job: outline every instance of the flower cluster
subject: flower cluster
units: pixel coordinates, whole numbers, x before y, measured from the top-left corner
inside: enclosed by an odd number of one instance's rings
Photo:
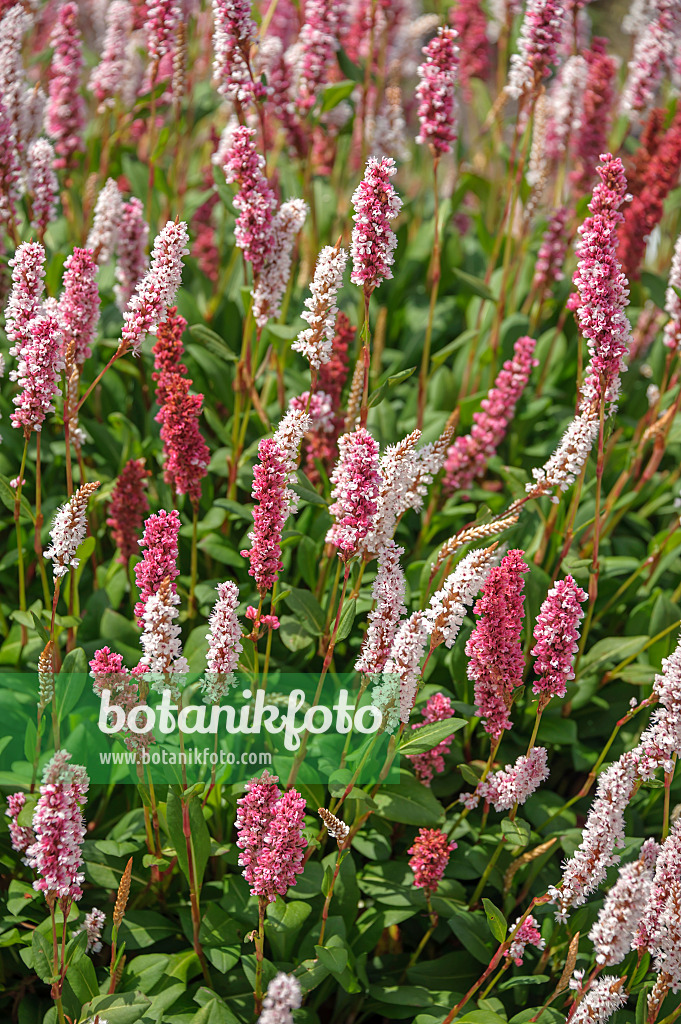
[[[561,40],[565,19],[564,5],[558,0],[528,0],[518,40],[518,53],[512,55],[508,81],[506,91],[512,97],[518,99],[522,94],[537,90],[544,79],[550,75],[551,67],[556,59],[558,45]]]
[[[319,255],[313,280],[310,287],[311,297],[305,300],[306,311],[300,315],[310,326],[301,332],[292,345],[292,349],[301,353],[309,362],[313,370],[317,370],[331,358],[337,312],[336,297],[341,284],[347,259],[346,251],[337,247],[325,246]]]
[[[78,25],[78,5],[74,2],[67,2],[60,5],[55,27],[50,41],[54,49],[49,86],[49,99],[46,115],[46,130],[55,142],[55,149],[58,159],[56,163],[57,167],[65,167],[71,163],[74,153],[82,148],[82,136],[85,114],[84,102],[80,92],[80,80],[83,63],[81,34]]]
[[[444,758],[449,752],[454,736],[449,736],[429,750],[423,753],[409,756],[416,774],[420,781],[427,785],[432,781],[433,775],[442,773],[445,768]],[[437,693],[428,699],[422,711],[423,720],[412,724],[412,730],[420,729],[425,725],[448,720],[455,714],[450,698],[441,693]]]
[[[189,394],[192,380],[185,376],[187,368],[179,362],[182,353],[182,335],[188,323],[173,306],[168,310],[166,320],[158,327],[156,344],[153,349],[155,360],[155,371],[152,376],[157,382],[156,396],[160,409],[155,418],[161,425],[160,434],[164,447],[164,480],[173,485],[177,494],[187,494],[193,505],[197,506],[201,496],[201,481],[206,474],[209,460],[209,451],[201,435],[198,424],[203,404],[203,394]]]
[[[520,756],[513,765],[506,765],[504,769],[490,775],[477,786],[476,794],[493,805],[496,811],[510,810],[515,804],[522,805],[549,775],[547,764],[547,752],[545,748],[538,746],[532,748],[529,754]]]
[[[116,280],[114,291],[119,309],[124,313],[130,299],[147,270],[146,248],[149,234],[149,228],[144,218],[143,206],[140,200],[134,197],[122,204],[119,222],[117,226],[117,257],[115,274]]]
[[[129,558],[139,550],[139,536],[149,504],[145,491],[151,472],[146,468],[144,459],[131,459],[125,464],[114,486],[111,496],[108,517],[106,523],[112,530],[112,536],[119,550],[119,560],[126,565]]]
[[[576,249],[579,264],[573,278],[576,290],[568,301],[569,308],[574,310],[580,331],[587,341],[591,358],[582,387],[580,409],[584,414],[596,408],[601,400],[610,405],[616,405],[620,387],[620,372],[626,369],[623,359],[629,348],[630,325],[625,312],[628,301],[627,281],[616,258],[618,225],[624,220],[620,209],[627,198],[627,184],[621,160],[602,153],[598,171],[601,181],[595,188],[589,206],[590,214],[578,230],[581,237]]]
[[[245,879],[251,884],[251,894],[274,903],[277,894],[284,896],[303,868],[304,850],[307,844],[303,831],[305,800],[295,789],[290,789],[282,796],[277,785],[278,777],[265,772],[260,778],[247,783],[246,794],[237,801],[236,827],[238,836],[236,844],[240,851],[239,860]]]
[[[597,962],[603,966],[611,966],[621,961],[628,953],[637,937],[639,926],[649,898],[653,881],[653,871],[659,850],[657,843],[648,839],[643,845],[640,858],[621,867],[616,882],[610,890],[599,913],[598,918],[588,934],[594,946]]]
[[[263,1009],[259,1019],[259,1024],[294,1024],[293,1011],[301,1006],[302,1000],[302,993],[300,984],[295,976],[279,972],[268,985],[267,992],[263,1001]]]
[[[487,463],[505,436],[515,412],[515,407],[527,384],[532,368],[539,364],[533,356],[535,340],[524,335],[515,342],[513,358],[505,362],[496,379],[495,384],[481,404],[482,411],[473,414],[474,423],[469,434],[457,438],[448,451],[445,463],[445,486],[450,491],[465,489],[484,473]]]
[[[440,27],[436,36],[422,49],[426,59],[418,68],[419,82],[415,93],[419,102],[418,113],[420,124],[420,131],[416,141],[431,146],[435,154],[449,153],[457,137],[455,87],[457,78],[458,50],[456,43],[457,34],[453,28]]]
[[[99,481],[83,483],[68,503],[62,506],[55,515],[50,532],[51,545],[44,553],[44,557],[53,561],[53,575],[55,580],[65,576],[70,568],[77,568],[80,560],[74,556],[85,537],[87,528],[86,512],[89,498],[99,486]]]
[[[395,161],[389,157],[378,159],[370,157],[367,163],[364,178],[351,197],[354,210],[351,254],[353,266],[351,281],[363,288],[368,295],[385,280],[392,278],[391,266],[394,262],[393,254],[398,240],[390,225],[390,221],[397,217],[402,206],[402,201],[389,180],[396,172]]]
[[[482,717],[485,730],[495,739],[512,726],[509,715],[515,688],[522,684],[524,660],[520,639],[523,620],[523,575],[529,571],[521,550],[511,550],[502,560],[500,565],[491,569],[483,586],[483,593],[473,609],[480,618],[466,645],[466,653],[469,658],[468,675],[475,685],[476,712]]]
[[[45,893],[47,900],[63,899],[68,902],[81,898],[83,880],[81,847],[85,837],[85,826],[82,810],[90,784],[84,767],[68,764],[71,756],[65,749],[55,754],[44,770],[39,799],[34,812],[33,827],[36,842],[26,850],[27,863],[40,876],[34,883],[34,888]]]
[[[59,392],[59,373],[64,367],[64,360],[62,355],[63,339],[59,321],[53,315],[39,315],[29,321],[25,329],[25,339],[18,353],[17,368],[10,371],[10,379],[17,382],[20,390],[13,400],[16,409],[10,416],[13,427],[22,430],[27,438],[33,430],[40,431],[46,415],[54,410],[53,401]],[[16,352],[19,346],[15,345],[11,352]]]
[[[258,278],[266,264],[272,249],[273,237],[273,220],[276,203],[275,194],[263,174],[264,160],[258,153],[253,138],[255,130],[247,127],[237,126],[231,134],[231,144],[223,167],[227,182],[238,184],[238,191],[233,202],[239,213],[235,226],[235,239],[237,246],[243,250],[244,259],[252,264],[254,278]]]
[[[343,435],[338,441],[339,459],[331,478],[333,486],[332,501],[329,510],[335,520],[327,534],[327,542],[338,548],[339,554],[345,561],[357,554],[372,525],[372,517],[376,514],[380,478],[378,468],[378,444],[365,428],[361,427],[352,433]]]
[[[535,673],[538,678],[533,685],[533,693],[549,698],[565,696],[567,682],[574,678],[573,665],[573,655],[577,652],[579,635],[578,626],[585,613],[581,605],[587,598],[586,592],[578,586],[572,576],[568,575],[551,589],[541,607],[534,630],[535,645],[530,652],[535,659]]]
[[[526,947],[530,945],[540,950],[544,949],[545,941],[542,937],[536,921],[532,915],[528,915],[517,930],[513,932],[511,944],[506,955],[513,960],[516,965],[520,966],[523,962]]]
[[[443,877],[452,851],[457,848],[457,843],[449,841],[447,836],[438,829],[432,829],[420,828],[412,846],[407,852],[411,855],[409,865],[414,874],[414,884],[416,888],[424,888],[429,896],[437,891],[438,886]]]
[[[400,563],[400,557],[405,551],[391,540],[380,550],[378,557],[378,568],[372,590],[372,597],[375,605],[369,616],[368,627],[361,651],[355,664],[355,670],[370,675],[381,672],[390,653],[399,621],[407,610],[404,603],[405,591],[405,579]]]
[[[63,291],[59,301],[59,319],[63,334],[64,351],[72,341],[74,345],[74,361],[80,367],[90,355],[99,317],[100,301],[99,291],[96,280],[97,267],[91,250],[76,248],[67,258],[64,265]]]
[[[130,349],[138,355],[146,333],[155,333],[158,326],[165,318],[166,311],[173,303],[180,284],[183,264],[182,258],[187,252],[188,233],[185,222],[174,223],[169,221],[156,238],[154,242],[149,270],[138,284],[124,314],[124,322],[119,349],[122,353]]]
[[[262,268],[253,289],[253,316],[258,327],[263,327],[269,319],[278,317],[281,312],[281,303],[290,279],[295,239],[305,223],[308,206],[302,199],[294,199],[282,204],[273,217],[271,246],[265,257]]]
[[[134,613],[139,625],[142,625],[145,608],[148,598],[157,592],[164,580],[168,578],[171,582],[180,574],[177,566],[180,519],[176,509],[169,512],[163,510],[146,518],[143,538],[138,542],[143,551],[142,560],[135,565],[135,580],[140,593],[139,599],[135,606]]]
[[[214,27],[213,41],[214,49],[214,71],[218,86],[218,92],[223,96],[242,104],[262,95],[262,86],[254,81],[249,62],[249,53],[256,36],[257,29],[251,15],[251,0],[212,0]]]
[[[202,685],[205,703],[212,704],[218,703],[232,682],[238,664],[239,656],[243,649],[241,642],[241,629],[236,612],[239,601],[239,593],[236,584],[229,582],[218,583],[217,589],[218,596],[209,619],[210,632],[205,637],[210,642],[206,658],[207,668]]]

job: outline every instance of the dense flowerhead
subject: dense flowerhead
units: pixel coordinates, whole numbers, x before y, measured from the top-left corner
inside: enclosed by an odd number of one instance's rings
[[[353,267],[351,277],[352,282],[364,288],[365,293],[370,293],[385,280],[392,278],[393,253],[397,244],[397,238],[389,223],[397,217],[403,204],[389,179],[396,174],[395,161],[389,157],[376,158],[371,156],[367,163],[364,177],[352,196],[354,228],[353,227],[351,252]]]
[[[277,894],[284,896],[290,886],[295,884],[296,877],[303,869],[303,856],[307,841],[303,834],[305,800],[294,788],[281,795],[278,786],[278,778],[265,771],[260,778],[247,783],[246,794],[237,801],[237,846],[240,850],[239,861],[246,879],[251,885],[251,894],[274,903]]]
[[[449,841],[448,837],[439,829],[432,829],[420,828],[411,848],[407,851],[411,856],[408,864],[414,873],[414,884],[416,888],[424,888],[429,896],[437,890],[439,883],[442,879],[450,857],[451,852],[457,848],[457,843]]]

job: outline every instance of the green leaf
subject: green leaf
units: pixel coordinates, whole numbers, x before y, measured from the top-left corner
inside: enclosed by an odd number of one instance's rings
[[[292,489],[301,499],[309,504],[317,505],[327,507],[327,503],[323,496],[318,493],[309,483],[300,471],[296,482],[292,484]]]
[[[483,280],[475,277],[457,268],[452,268],[452,271],[457,279],[466,287],[464,289],[486,300],[496,302],[496,298]]]
[[[17,818],[17,824],[23,827],[31,827],[34,813],[40,794],[36,792],[27,794],[26,793],[25,802]]]
[[[390,787],[376,795],[377,814],[390,821],[423,827],[433,827],[441,821],[444,813],[442,806],[433,794],[430,788],[424,786],[408,773],[401,771],[399,785]]]
[[[279,635],[282,642],[287,649],[295,653],[308,647],[314,643],[314,638],[297,619],[289,616],[281,616],[280,623]]]
[[[501,820],[501,830],[510,845],[517,847],[525,847],[529,842],[531,834],[531,827],[529,823],[519,818],[512,820],[508,817]]]
[[[431,750],[444,740],[467,724],[465,719],[451,718],[443,721],[428,723],[413,730],[400,747],[400,753],[412,756]]]
[[[284,601],[295,615],[304,621],[308,632],[316,636],[320,636],[324,634],[325,620],[324,612],[316,598],[311,592],[298,588],[291,588]]]
[[[348,959],[348,952],[343,946],[334,946],[334,947],[315,945],[315,952],[321,964],[325,967],[333,974],[338,974],[342,973],[347,965]]]
[[[350,97],[356,86],[356,82],[349,80],[329,84],[322,90],[322,97],[321,112],[323,113],[334,108],[346,99]]]
[[[33,624],[36,631],[41,638],[43,643],[47,644],[50,638],[47,629],[38,615],[33,611],[30,612],[33,620]]]
[[[56,979],[57,975],[54,970],[53,961],[53,953],[52,944],[44,934],[37,929],[34,929],[32,939],[33,969],[40,979],[44,982],[49,984]]]
[[[481,770],[477,770],[474,766],[464,763],[462,763],[457,766],[463,778],[466,782],[474,787],[477,787],[482,774]]]
[[[137,1024],[142,1018],[151,1004],[151,999],[137,991],[119,994],[99,996],[83,1007],[81,1019],[88,1020],[97,1014],[106,1020],[108,1024]]]
[[[133,910],[126,912],[120,930],[121,937],[129,949],[144,949],[176,933],[177,927],[158,912],[149,910]]]
[[[265,924],[265,932],[272,949],[275,959],[282,961],[290,960],[296,945],[296,940],[312,909],[309,903],[299,900],[284,900],[278,897],[276,902],[268,905],[267,912],[267,918]]]
[[[351,61],[345,50],[341,47],[337,52],[337,58],[339,66],[341,70],[347,79],[351,79],[355,82],[362,82],[364,78],[364,72],[360,67]]]
[[[503,943],[506,937],[508,927],[506,919],[500,910],[486,897],[482,901],[490,930],[493,936],[499,943]]]
[[[16,493],[6,476],[0,475],[0,500],[13,514],[15,509]],[[35,520],[30,506],[23,492],[20,499],[20,520],[29,520],[35,525]]]
[[[198,799],[190,799],[188,809],[192,849],[196,875],[200,886],[203,877],[210,852],[210,834]],[[187,844],[183,828],[183,813],[181,800],[174,790],[169,790],[166,810],[168,830],[183,874],[189,879]]]
[[[220,357],[232,361],[237,361],[237,356],[223,338],[204,324],[200,323],[189,326],[189,330],[190,334],[199,341],[206,345],[207,348]]]
[[[393,388],[410,377],[415,371],[416,367],[411,367],[390,376],[373,391],[368,400],[368,407],[372,407],[379,404],[386,396],[388,389]]]
[[[356,606],[357,602],[354,598],[345,602],[343,608],[340,618],[339,625],[336,636],[336,641],[339,642],[345,639],[351,632],[356,613]]]

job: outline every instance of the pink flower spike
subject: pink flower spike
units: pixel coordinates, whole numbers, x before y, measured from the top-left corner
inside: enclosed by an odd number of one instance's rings
[[[158,591],[164,579],[169,578],[174,589],[173,581],[180,574],[177,566],[178,550],[178,537],[180,526],[179,513],[175,510],[168,512],[162,509],[159,513],[149,516],[145,524],[143,539],[138,544],[143,550],[143,560],[135,565],[135,577],[140,596],[134,611],[138,624],[142,626],[146,603],[149,597]]]
[[[276,203],[276,197],[263,173],[265,161],[257,152],[253,138],[256,130],[243,126],[237,126],[231,136],[231,143],[224,165],[225,176],[228,183],[235,183],[240,187],[234,200],[234,206],[239,212],[235,227],[235,241],[237,246],[243,250],[245,260],[252,264],[254,278],[258,278],[271,256],[274,230],[273,220]]]
[[[85,538],[87,527],[86,515],[89,498],[99,486],[99,481],[92,481],[82,484],[69,501],[59,509],[54,518],[50,531],[51,546],[42,554],[53,562],[53,576],[56,580],[66,575],[70,568],[77,568],[81,561],[75,557],[79,546]]]
[[[544,949],[545,941],[542,937],[534,917],[530,914],[523,922],[513,935],[512,942],[506,954],[508,958],[512,959],[517,966],[522,965],[526,947],[529,945],[533,946],[540,950]]]
[[[99,317],[100,302],[99,291],[96,280],[97,267],[91,250],[76,248],[67,258],[64,265],[63,292],[59,301],[59,319],[63,333],[64,355],[72,341],[75,345],[74,358],[76,364],[80,367],[91,354],[91,345],[94,340]]]
[[[206,637],[210,643],[206,658],[207,669],[202,685],[205,704],[218,704],[234,680],[234,673],[238,667],[239,656],[243,649],[241,641],[241,628],[237,615],[237,609],[239,602],[239,592],[235,583],[225,582],[217,585],[218,598],[214,606],[209,619],[210,630]]]
[[[409,865],[414,874],[414,887],[419,888],[424,888],[429,896],[436,892],[439,884],[443,877],[451,854],[457,847],[456,842],[449,842],[447,836],[438,829],[430,829],[420,828],[411,848],[407,852],[412,855],[409,861]]]
[[[93,908],[85,917],[83,922],[74,932],[74,936],[84,931],[87,935],[86,953],[98,953],[102,948],[101,935],[106,919],[105,914],[97,908]]]
[[[21,392],[12,400],[17,409],[9,416],[13,426],[24,431],[24,435],[27,439],[33,430],[40,431],[47,414],[54,411],[53,399],[59,394],[59,373],[64,367],[62,352],[62,335],[58,321],[53,315],[43,316],[39,315],[27,323],[25,330],[26,338],[18,355],[18,366],[8,374],[10,379],[18,383]],[[11,352],[15,353],[18,347],[16,343]]]
[[[315,106],[328,79],[328,74],[336,54],[340,47],[340,34],[343,30],[349,5],[346,0],[307,0],[304,9],[305,20],[300,32],[296,48],[296,66],[294,74],[297,90],[294,102],[303,114]]]
[[[13,127],[10,119],[0,99],[0,225],[12,225],[12,229],[16,231],[15,225],[17,210],[17,204],[21,197],[21,167]]]
[[[260,82],[255,80],[251,70],[249,54],[257,35],[257,27],[251,15],[251,0],[212,0],[214,26],[213,37],[214,59],[213,68],[220,95],[240,104],[245,104],[264,95],[264,90]]]
[[[148,597],[144,606],[143,623],[143,632],[140,640],[143,651],[138,667],[143,673],[144,677],[150,681],[152,689],[162,693],[164,689],[169,688],[175,701],[180,697],[180,684],[190,669],[182,653],[182,646],[180,638],[180,627],[176,623],[180,599],[170,579],[166,577],[162,582],[157,591]]]
[[[627,1000],[627,993],[621,991],[625,979],[612,976],[603,976],[593,982],[579,1003],[574,1014],[571,1019],[571,1024],[601,1024],[609,1019]]]
[[[65,2],[60,6],[55,27],[51,39],[51,44],[54,49],[50,71],[49,98],[45,121],[47,132],[55,142],[57,156],[56,167],[66,167],[71,163],[74,153],[82,149],[83,143],[82,134],[85,117],[84,102],[80,92],[80,79],[83,63],[81,34],[78,25],[78,5],[74,2]]]
[[[290,886],[295,884],[296,875],[302,872],[304,851],[307,844],[303,831],[305,799],[293,788],[282,796],[277,785],[278,777],[270,775],[265,771],[261,777],[246,784],[246,794],[237,801],[236,827],[238,836],[236,845],[241,850],[239,861],[245,878],[251,885],[251,894],[274,903],[277,894],[284,896]]]
[[[343,435],[338,442],[339,458],[331,476],[333,501],[329,509],[335,521],[326,535],[327,542],[338,548],[340,557],[346,562],[358,552],[372,525],[372,517],[376,514],[380,479],[378,467],[378,444],[365,428],[361,427],[354,432]]]
[[[668,285],[665,296],[665,311],[670,318],[664,329],[664,345],[676,353],[681,342],[681,298],[675,289],[681,289],[681,234],[676,240],[669,278]]]
[[[58,181],[53,168],[55,160],[54,149],[46,139],[41,138],[32,143],[28,151],[27,191],[31,198],[31,226],[36,229],[41,238],[50,223],[55,219],[57,209],[58,191]]]
[[[286,495],[287,467],[284,453],[274,439],[262,439],[258,446],[259,463],[254,467],[252,495],[256,502],[253,512],[254,528],[249,534],[252,548],[242,550],[240,554],[250,560],[249,574],[253,577],[261,597],[271,589],[283,565],[281,558],[281,543],[283,527],[290,511]]]
[[[397,243],[396,235],[392,230],[389,222],[397,217],[402,206],[402,201],[390,181],[396,170],[395,161],[389,157],[378,159],[370,157],[367,163],[364,177],[353,194],[352,203],[354,209],[351,254],[353,266],[350,280],[364,289],[369,294],[384,281],[392,278],[391,266],[394,262],[393,254]]]
[[[105,524],[111,528],[113,539],[120,551],[119,560],[122,564],[126,564],[131,556],[139,552],[139,536],[141,532],[145,514],[150,508],[145,492],[151,472],[145,468],[145,459],[128,460],[117,480],[112,491],[109,509],[109,516]]]
[[[45,769],[38,802],[33,817],[33,827],[36,842],[26,850],[27,864],[41,876],[34,882],[34,889],[44,892],[49,899],[77,900],[81,898],[83,881],[81,848],[86,832],[82,811],[90,784],[84,767],[67,764],[71,756],[69,752],[62,750],[56,753]]]
[[[111,260],[114,254],[122,215],[122,198],[116,182],[112,178],[108,178],[98,195],[95,206],[93,224],[87,238],[86,247],[92,251],[98,266],[102,266]]]
[[[266,258],[253,290],[253,316],[258,327],[263,327],[269,319],[274,319],[281,314],[281,304],[290,278],[295,240],[296,236],[304,225],[308,210],[307,204],[301,199],[293,199],[281,205],[272,222],[272,248]]]
[[[336,319],[338,308],[336,304],[337,294],[342,284],[347,258],[345,250],[325,245],[319,254],[313,280],[310,286],[311,297],[305,300],[306,311],[301,314],[302,318],[307,321],[309,327],[301,332],[291,346],[293,350],[301,353],[309,362],[312,369],[317,370],[331,358]]]
[[[45,262],[45,251],[42,245],[36,242],[23,242],[17,249],[14,256],[8,264],[12,269],[12,288],[5,312],[5,331],[8,341],[13,344],[9,354],[17,359],[21,357],[22,350],[28,339],[27,327],[29,322],[38,315],[42,302],[44,292]]]
[[[483,718],[483,727],[494,740],[498,739],[504,730],[512,728],[509,714],[515,688],[522,684],[524,660],[520,639],[522,631],[524,574],[529,571],[521,550],[511,550],[502,560],[500,566],[492,568],[483,587],[482,595],[474,607],[475,613],[480,617],[466,645],[466,653],[469,658],[468,675],[475,685],[476,712]]]
[[[376,605],[369,615],[369,623],[360,654],[355,664],[355,670],[372,676],[382,671],[390,653],[400,619],[407,611],[404,601],[405,593],[405,579],[399,561],[404,549],[396,545],[394,541],[390,539],[378,554],[378,568],[371,595]]]
[[[488,775],[485,781],[479,784],[476,790],[477,794],[493,805],[496,811],[510,810],[515,804],[522,805],[549,775],[547,764],[547,752],[545,748],[539,746],[533,747],[528,756],[520,756],[513,766],[507,764],[505,769]]]
[[[517,100],[523,93],[532,92],[538,89],[545,78],[549,76],[557,55],[557,48],[563,33],[566,18],[565,5],[559,0],[528,0],[517,44],[519,52],[511,56],[508,82],[505,88],[509,96]]]
[[[107,5],[106,16],[106,30],[100,60],[90,75],[89,88],[94,93],[99,105],[99,111],[115,105],[115,97],[122,92],[128,67],[128,47],[133,21],[133,10],[128,0],[113,0]]]
[[[620,389],[620,373],[627,369],[624,360],[629,348],[631,328],[625,312],[628,302],[628,282],[616,257],[618,225],[625,220],[620,208],[629,198],[626,191],[627,184],[621,159],[603,153],[597,171],[602,181],[595,187],[589,207],[590,214],[578,230],[581,237],[576,249],[579,261],[573,280],[576,290],[568,300],[568,307],[574,311],[580,332],[586,338],[591,359],[586,371],[581,393],[580,409],[582,413],[596,409],[601,400],[615,409]]]
[[[300,983],[294,975],[290,975],[280,972],[270,981],[263,1003],[263,1009],[257,1024],[294,1024],[293,1011],[301,1006],[302,1000],[302,993]]]
[[[442,773],[445,768],[444,758],[449,752],[453,739],[453,735],[443,740],[429,751],[415,755],[408,755],[413,765],[416,775],[424,785],[429,785],[433,779],[433,775]],[[446,720],[454,716],[455,712],[452,707],[450,698],[440,692],[429,698],[422,712],[423,721],[411,724],[413,730],[421,728],[425,725]]]
[[[532,370],[539,363],[533,356],[536,340],[524,335],[515,342],[513,358],[505,362],[487,396],[481,403],[481,411],[473,414],[474,423],[469,434],[457,438],[448,450],[445,462],[445,486],[449,492],[469,488],[475,479],[483,476],[488,462],[503,440],[514,415],[516,404],[520,399],[527,384]]]
[[[123,312],[147,270],[148,262],[146,254],[149,232],[149,228],[144,218],[143,206],[140,200],[134,197],[123,203],[117,233],[117,254],[114,291],[118,308]]]
[[[547,701],[551,696],[565,697],[567,682],[574,678],[573,665],[574,655],[578,649],[579,631],[578,626],[585,613],[580,604],[587,600],[587,593],[576,584],[572,576],[568,575],[565,579],[559,580],[549,592],[540,609],[533,635],[536,642],[530,653],[535,659],[535,673],[539,678],[533,683],[533,694],[542,695]]]
[[[124,314],[124,322],[119,348],[121,352],[131,349],[135,355],[139,354],[145,334],[156,332],[159,324],[165,319],[166,310],[173,305],[181,280],[183,264],[182,257],[188,253],[187,244],[188,240],[187,225],[183,222],[176,223],[169,221],[155,239],[152,252],[150,269],[139,283]]]
[[[418,143],[430,145],[434,154],[439,155],[450,152],[457,137],[457,114],[455,96],[455,89],[458,73],[458,60],[457,31],[448,27],[440,27],[437,34],[422,51],[426,59],[418,68],[419,83],[416,90],[416,96],[419,102],[418,113],[420,124],[420,132],[416,139]]]
[[[17,852],[24,853],[35,841],[35,837],[31,828],[27,826],[22,826],[18,824],[17,819],[25,804],[26,800],[26,795],[22,792],[18,792],[13,794],[8,794],[7,801],[8,806],[5,815],[10,818],[9,827],[12,848]]]
[[[145,28],[147,35],[147,52],[152,63],[157,69],[161,58],[173,51],[176,29],[183,16],[181,4],[176,0],[150,0],[146,5],[146,13]]]
[[[651,893],[655,863],[659,852],[658,844],[653,840],[647,840],[643,845],[640,858],[621,867],[617,880],[608,893],[595,923],[588,934],[594,946],[597,963],[603,966],[611,966],[622,961],[632,948]]]

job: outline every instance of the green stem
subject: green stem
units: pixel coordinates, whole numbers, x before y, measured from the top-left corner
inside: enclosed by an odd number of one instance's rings
[[[26,463],[30,435],[26,435],[25,439],[14,504],[14,516],[16,532],[18,560],[19,606],[22,611],[26,611],[26,596],[25,573],[23,549],[23,539],[20,519],[21,505],[21,494]],[[27,644],[28,636],[26,626],[21,624],[21,641],[22,649]]]
[[[263,991],[262,986],[263,961],[264,953],[264,921],[267,902],[266,897],[259,897],[259,910],[258,931],[255,937],[256,957],[256,969],[254,995],[255,1009],[255,1014],[259,1015],[262,1010]]]
[[[434,207],[434,247],[432,256],[431,271],[432,277],[429,309],[419,378],[417,428],[421,429],[424,417],[429,370],[433,323],[438,294],[441,273],[440,260],[439,200],[437,174],[439,159],[439,155],[434,152],[433,165]]]
[[[318,706],[326,674],[333,656],[337,634],[346,592],[350,569],[350,565],[346,562],[342,589],[339,601],[333,629],[323,664],[314,699],[312,704]],[[310,731],[305,730],[298,753],[294,761],[287,783],[287,789],[295,783],[300,767],[305,756]]]

